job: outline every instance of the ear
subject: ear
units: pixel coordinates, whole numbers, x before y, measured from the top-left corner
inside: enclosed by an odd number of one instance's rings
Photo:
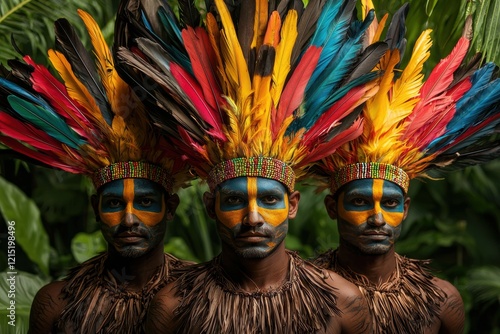
[[[295,191],[291,193],[288,198],[289,200],[289,213],[288,218],[291,219],[295,218],[297,214],[299,206],[300,197],[300,193],[299,191]]]
[[[337,219],[337,202],[334,196],[335,195],[330,194],[325,197],[324,201],[327,212],[330,218],[334,220]]]
[[[166,203],[166,217],[169,221],[173,220],[175,213],[176,209],[178,206],[180,202],[179,196],[175,193],[170,195],[165,195],[167,196]]]
[[[404,209],[403,220],[405,220],[408,214],[411,200],[410,197],[405,197],[404,205]]]
[[[98,195],[94,194],[93,194],[90,199],[91,200],[91,204],[94,211],[96,222],[100,222],[99,207],[99,199]]]
[[[215,193],[205,192],[203,196],[203,200],[206,210],[206,211],[210,218],[215,219],[216,219],[215,208]]]

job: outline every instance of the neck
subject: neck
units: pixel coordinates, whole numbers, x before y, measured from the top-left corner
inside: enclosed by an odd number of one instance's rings
[[[366,276],[369,280],[371,282],[375,284],[386,282],[390,277],[396,268],[396,260],[394,248],[392,246],[387,253],[379,255],[363,254],[348,247],[347,247],[341,243],[338,249],[337,256],[339,265],[345,268],[348,268],[358,274]]]
[[[288,276],[289,266],[290,259],[285,250],[283,241],[271,254],[263,258],[254,258],[250,259],[239,257],[231,250],[223,248],[221,255],[221,266],[228,277],[233,283],[237,283],[247,292],[263,291],[275,289],[281,286]]]
[[[117,281],[126,285],[129,290],[138,291],[143,288],[157,271],[160,266],[164,265],[164,259],[163,244],[160,244],[149,252],[139,257],[135,258],[124,257],[119,254],[110,247],[108,250],[108,259],[106,265],[107,270],[114,276]]]

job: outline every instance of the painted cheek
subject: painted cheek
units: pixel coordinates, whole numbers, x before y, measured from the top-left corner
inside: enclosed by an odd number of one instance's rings
[[[246,207],[238,210],[223,211],[220,209],[221,205],[220,200],[220,195],[217,191],[216,198],[215,211],[218,219],[222,224],[229,228],[232,228],[242,222],[245,215],[247,215],[248,210]]]
[[[275,227],[281,225],[284,221],[288,219],[289,210],[288,207],[288,198],[286,194],[285,195],[285,208],[275,209],[270,209],[259,207],[257,209],[259,213],[263,218],[265,222]]]

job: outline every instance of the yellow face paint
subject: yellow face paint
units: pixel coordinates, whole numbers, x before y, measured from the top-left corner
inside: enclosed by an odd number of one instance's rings
[[[164,219],[165,209],[164,195],[162,191],[148,187],[144,180],[138,179],[122,179],[105,186],[99,198],[99,212],[102,222],[111,227],[122,223],[127,215],[135,216],[138,220],[148,226],[154,226]]]
[[[286,192],[281,189],[277,189],[270,179],[251,177],[239,178],[226,181],[224,187],[216,193],[216,199],[215,208],[216,214],[221,223],[230,228],[242,223],[245,219],[249,219],[249,214],[257,214],[261,216],[263,221],[268,224],[276,227],[288,219],[289,209],[288,196]]]
[[[357,180],[355,188],[347,186],[339,196],[339,216],[346,221],[354,225],[360,225],[367,222],[367,219],[375,215],[381,214],[386,224],[395,227],[400,225],[403,220],[404,214],[404,198],[401,190],[394,183],[380,179],[368,179],[364,180]]]

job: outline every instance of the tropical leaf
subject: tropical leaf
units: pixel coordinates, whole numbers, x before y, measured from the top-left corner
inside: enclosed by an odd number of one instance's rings
[[[106,251],[107,245],[105,240],[100,230],[90,233],[79,232],[72,240],[71,243],[71,247],[72,253],[75,259],[78,263],[82,263],[87,260],[105,251]]]
[[[6,64],[6,60],[14,58],[19,56],[10,43],[12,34],[22,52],[32,55],[36,62],[46,63],[46,51],[54,46],[54,34],[53,23],[57,18],[65,17],[80,30],[79,34],[85,42],[89,42],[84,27],[76,11],[79,8],[91,13],[104,30],[105,36],[110,42],[113,30],[113,21],[118,0],[108,1],[104,0],[88,1],[66,0],[62,6],[59,0],[1,0],[0,5],[0,63]]]
[[[473,297],[478,304],[482,304],[485,306],[496,304],[497,307],[500,306],[500,267],[490,266],[484,266],[469,271],[469,275],[468,288],[471,292]]]
[[[42,224],[39,210],[35,203],[13,184],[0,177],[0,207],[0,211],[6,222],[14,227],[12,235],[15,237],[15,242],[16,246],[21,247],[30,259],[37,264],[41,271],[48,276],[49,272],[49,258],[50,248],[48,236]]]
[[[19,334],[23,334],[28,332],[29,316],[32,301],[37,291],[43,286],[49,282],[35,275],[24,272],[18,271],[14,274],[6,272],[0,272],[0,303],[2,306],[0,309],[0,333]],[[9,307],[14,308],[14,317],[11,316],[11,310],[8,309]],[[13,300],[14,304],[11,304]]]

